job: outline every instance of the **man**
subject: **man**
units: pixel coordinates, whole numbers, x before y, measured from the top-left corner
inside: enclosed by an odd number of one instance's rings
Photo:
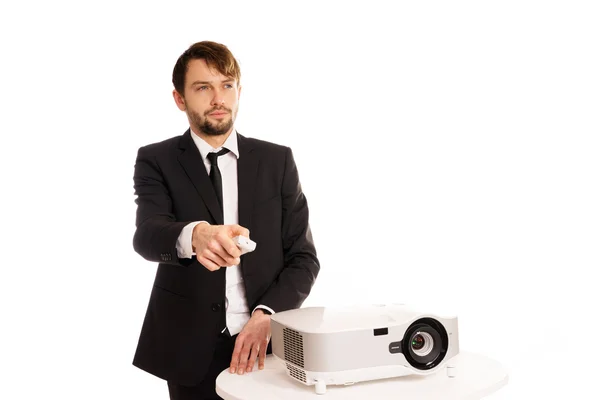
[[[135,162],[134,187],[137,197],[136,229],[133,241],[134,250],[147,260],[159,263],[133,364],[142,369],[167,381],[171,399],[219,399],[215,389],[215,379],[224,369],[241,374],[252,371],[258,357],[258,370],[263,368],[266,354],[270,352],[270,314],[300,307],[310,292],[320,269],[309,225],[309,211],[291,150],[286,147],[242,136],[234,128],[241,88],[239,65],[226,46],[212,42],[201,42],[193,45],[180,56],[173,70],[174,98],[177,107],[186,113],[190,128],[182,135],[140,148]],[[255,251],[243,255],[231,239],[239,235],[249,237],[257,243]]]

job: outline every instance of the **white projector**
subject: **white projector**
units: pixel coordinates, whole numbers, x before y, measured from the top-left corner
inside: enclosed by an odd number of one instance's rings
[[[420,312],[406,305],[394,304],[390,305],[365,305],[346,307],[308,307],[276,313],[271,316],[272,352],[291,378],[306,385],[314,385],[317,394],[325,394],[327,385],[347,385],[359,382],[417,374],[422,375],[433,374],[445,368],[449,377],[453,377],[455,371],[452,360],[459,353],[458,332],[458,322],[455,316],[441,316]]]

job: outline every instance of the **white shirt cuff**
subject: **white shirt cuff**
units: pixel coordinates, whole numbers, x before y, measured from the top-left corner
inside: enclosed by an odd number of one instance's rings
[[[192,258],[195,254],[192,250],[192,236],[194,227],[200,223],[204,223],[209,224],[205,221],[196,221],[198,222],[193,222],[185,226],[182,230],[179,236],[176,244],[177,252],[179,258]]]
[[[272,314],[275,314],[274,310],[264,305],[257,305],[252,312],[252,315],[256,309],[263,309],[268,311]]]

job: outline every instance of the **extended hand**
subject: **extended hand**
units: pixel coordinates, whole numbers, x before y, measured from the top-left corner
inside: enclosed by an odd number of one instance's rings
[[[249,237],[249,230],[239,225],[211,225],[204,223],[200,223],[194,227],[192,238],[192,248],[196,255],[197,260],[210,271],[215,271],[224,266],[238,265],[240,261],[241,251],[233,241],[232,238],[239,235]]]
[[[270,315],[264,313],[261,309],[257,309],[238,336],[235,345],[230,366],[230,373],[237,373],[241,375],[247,372],[252,372],[256,358],[258,357],[258,367],[260,370],[264,369],[264,365],[268,343],[271,337]]]

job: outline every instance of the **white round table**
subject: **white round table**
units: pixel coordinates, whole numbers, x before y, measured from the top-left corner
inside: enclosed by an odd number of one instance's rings
[[[409,376],[362,382],[346,386],[327,386],[326,393],[322,395],[316,394],[314,386],[307,386],[288,377],[283,368],[272,355],[268,355],[263,370],[258,370],[256,362],[253,372],[242,375],[232,374],[226,369],[216,379],[216,393],[226,400],[255,400],[336,399],[345,400],[358,399],[362,400],[369,399],[433,400],[448,399],[456,400],[467,399],[472,400],[482,398],[498,390],[508,382],[508,373],[500,363],[484,356],[462,351],[457,357],[455,363],[455,377],[449,378],[446,374],[446,369],[441,369],[437,374],[426,376]]]

